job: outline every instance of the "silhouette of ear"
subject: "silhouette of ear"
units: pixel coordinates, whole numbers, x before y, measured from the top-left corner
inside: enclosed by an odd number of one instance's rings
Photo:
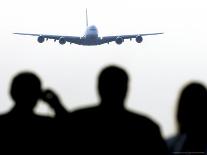
[[[34,101],[35,102],[39,98],[41,91],[41,83],[39,78],[34,74],[30,72],[23,72],[14,77],[13,82],[12,80],[11,88],[10,92],[13,99],[14,100],[17,102],[32,101],[30,102]]]
[[[126,72],[122,69],[120,67],[114,66],[109,66],[102,70],[102,71],[100,74],[98,81],[98,88],[100,95],[102,99],[119,100],[123,100],[125,97],[127,89],[128,80],[128,76]]]

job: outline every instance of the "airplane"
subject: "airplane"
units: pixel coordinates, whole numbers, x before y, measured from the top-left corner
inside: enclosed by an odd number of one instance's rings
[[[100,45],[112,42],[114,41],[119,45],[123,43],[125,39],[130,39],[131,41],[134,37],[137,43],[141,43],[143,40],[143,36],[155,35],[164,34],[162,33],[155,33],[141,34],[129,35],[125,35],[107,36],[99,37],[97,27],[94,25],[88,26],[88,17],[87,8],[86,11],[86,28],[85,35],[81,37],[77,36],[67,36],[55,35],[39,34],[21,33],[12,33],[14,34],[21,35],[36,36],[39,43],[43,43],[45,40],[52,39],[56,42],[58,40],[61,45],[63,45],[67,42],[69,42],[71,44],[76,44],[86,46],[93,46]]]

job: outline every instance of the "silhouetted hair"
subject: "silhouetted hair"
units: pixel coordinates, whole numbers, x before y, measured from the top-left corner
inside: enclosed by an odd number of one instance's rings
[[[102,70],[102,71],[99,76],[98,83],[98,88],[101,99],[105,101],[114,101],[116,102],[123,101],[126,95],[128,83],[128,76],[126,72],[122,69],[118,67],[114,66],[109,66]]]
[[[199,125],[203,125],[203,119],[207,117],[206,113],[207,109],[207,91],[205,87],[201,84],[197,82],[193,82],[184,87],[181,93],[181,95],[179,99],[178,106],[177,114],[178,126],[181,133],[188,132],[190,131],[188,130],[193,130],[196,128],[203,128]]]
[[[10,92],[13,99],[16,103],[21,102],[22,105],[17,105],[20,106],[24,106],[24,108],[28,107],[33,108],[35,105],[40,96],[41,92],[41,83],[39,78],[34,74],[30,72],[23,72],[14,77],[14,78],[12,82]],[[30,103],[25,103],[28,102]],[[31,104],[32,103],[34,104]]]

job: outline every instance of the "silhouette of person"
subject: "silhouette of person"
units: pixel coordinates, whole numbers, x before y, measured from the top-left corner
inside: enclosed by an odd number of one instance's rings
[[[76,133],[76,140],[78,140],[78,145],[85,146],[88,148],[83,151],[89,150],[88,152],[103,153],[120,152],[124,153],[124,152],[136,154],[167,154],[167,149],[163,139],[162,139],[159,128],[155,123],[146,117],[133,113],[125,109],[124,105],[124,101],[126,97],[129,79],[127,74],[124,70],[119,67],[115,66],[109,66],[102,70],[98,79],[98,90],[100,97],[100,105],[95,107],[87,108],[80,110],[78,110],[72,113],[74,133]],[[98,152],[94,151],[98,149]]]
[[[59,100],[55,93],[50,90],[43,91],[41,87],[41,82],[39,78],[34,74],[30,72],[23,72],[14,77],[12,82],[10,92],[11,96],[14,101],[14,106],[11,111],[4,115],[0,116],[0,121],[2,133],[5,133],[5,135],[13,140],[17,140],[21,139],[22,141],[30,143],[36,141],[34,140],[40,141],[41,138],[42,144],[45,140],[44,147],[48,143],[50,138],[54,137],[56,129],[56,125],[55,120],[51,118],[46,116],[41,116],[37,115],[33,112],[34,108],[40,98],[45,101],[53,108],[56,113],[57,117],[59,118],[63,116],[63,111],[66,113]]]
[[[170,152],[184,153],[203,154],[207,154],[207,128],[206,124],[207,120],[207,112],[206,114],[207,106],[207,91],[205,87],[200,83],[196,82],[192,82],[184,87],[181,93],[178,104],[177,113],[178,130],[179,132],[178,134],[168,139],[167,138],[167,142]]]
[[[14,77],[14,78],[11,85],[10,94],[12,98],[14,101],[14,106],[11,111],[6,114],[5,117],[6,118],[13,120],[17,120],[21,121],[29,119],[36,120],[45,118],[34,114],[33,112],[34,108],[37,103],[38,99],[40,99],[41,93],[41,84],[40,80],[35,74],[28,72],[23,72],[25,73],[21,73]]]

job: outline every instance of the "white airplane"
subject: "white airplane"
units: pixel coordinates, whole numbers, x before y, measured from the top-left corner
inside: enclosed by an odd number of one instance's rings
[[[61,45],[63,45],[67,42],[75,44],[87,46],[92,46],[99,45],[112,42],[114,41],[118,44],[120,45],[121,44],[124,42],[124,39],[128,39],[132,40],[134,37],[137,43],[141,43],[143,40],[143,36],[155,35],[164,34],[162,33],[155,33],[141,34],[129,35],[125,35],[109,36],[99,37],[97,28],[93,24],[92,26],[88,26],[88,19],[87,8],[86,10],[86,28],[85,35],[81,37],[77,36],[69,36],[53,35],[39,34],[21,33],[15,33],[13,34],[22,35],[36,36],[38,37],[37,40],[39,43],[43,43],[46,40],[50,39],[54,39],[54,41],[56,41],[58,40]]]

